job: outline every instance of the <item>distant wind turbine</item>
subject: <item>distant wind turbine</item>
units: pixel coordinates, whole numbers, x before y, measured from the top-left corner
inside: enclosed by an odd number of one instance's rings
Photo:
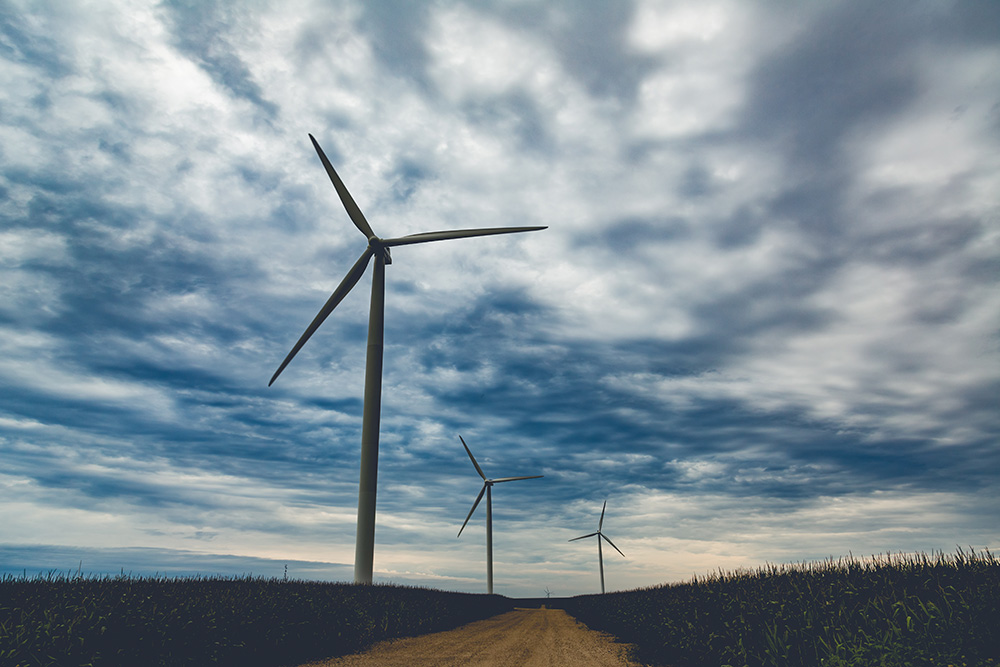
[[[569,540],[570,542],[595,536],[597,536],[600,569],[601,591],[603,595],[605,592],[605,583],[603,561],[603,556],[601,539],[606,540],[617,551],[624,557],[626,557],[621,551],[607,536],[602,533],[603,522],[607,501],[605,500],[599,523],[599,527],[597,532],[592,533]]]
[[[426,232],[388,239],[377,237],[312,134],[310,138],[352,222],[367,238],[368,246],[332,294],[273,375],[267,386],[270,386],[307,341],[361,278],[371,258],[375,257],[369,320],[364,397],[358,513],[355,565],[355,583],[372,584],[377,477],[378,447],[383,359],[385,266],[391,263],[390,247],[467,237],[541,230],[545,226],[489,228]]]
[[[479,475],[483,480],[483,487],[477,497],[458,534],[459,538],[485,493],[487,501],[487,528],[486,532],[487,552],[487,575],[488,593],[493,595],[493,564],[492,541],[492,515],[491,492],[492,486],[497,483],[544,477],[542,475],[534,476],[512,477],[492,479],[487,478],[462,437],[459,437]]]

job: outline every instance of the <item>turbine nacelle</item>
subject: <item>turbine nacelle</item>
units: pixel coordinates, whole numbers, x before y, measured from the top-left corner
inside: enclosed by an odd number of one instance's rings
[[[385,265],[391,265],[392,261],[389,247],[384,240],[376,236],[374,236],[368,239],[368,252],[370,252],[372,256],[381,256]]]

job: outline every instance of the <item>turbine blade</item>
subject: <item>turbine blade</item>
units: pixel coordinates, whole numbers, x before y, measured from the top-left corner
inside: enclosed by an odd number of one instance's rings
[[[547,229],[545,226],[531,226],[529,227],[511,227],[439,231],[419,233],[396,238],[383,240],[384,245],[390,247],[434,241],[478,236],[515,233]]]
[[[343,204],[355,226],[369,239],[376,236],[362,213],[316,140],[312,134],[308,134]]]
[[[528,479],[539,478],[544,477],[541,475],[536,476],[530,476],[516,477],[502,478],[491,480],[495,483],[505,482],[512,481]]]
[[[484,484],[475,501],[471,509],[458,533],[458,538],[460,536],[473,514],[481,500],[487,488],[485,484]]]
[[[484,474],[476,460],[462,437],[460,435],[460,439],[478,473],[485,482],[486,479],[485,474]]]
[[[590,534],[568,540],[569,542],[587,538],[594,536],[599,534],[595,532]]]
[[[607,500],[605,500],[600,519],[598,532],[602,529],[603,525],[603,521],[605,513],[606,508]]]
[[[618,548],[606,535],[601,534],[600,536],[604,539],[613,547],[624,557],[625,557],[624,553],[619,549]]]
[[[278,376],[333,310],[343,299],[360,279],[364,272],[373,253],[370,249],[366,249],[330,297],[281,364],[270,380],[268,386],[272,385]]]

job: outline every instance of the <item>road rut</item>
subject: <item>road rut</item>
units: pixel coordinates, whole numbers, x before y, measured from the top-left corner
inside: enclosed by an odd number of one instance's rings
[[[588,629],[561,609],[520,609],[448,631],[382,642],[365,652],[310,664],[301,667],[555,667],[561,666],[616,667],[643,667],[628,658],[629,646],[614,641],[610,636]]]

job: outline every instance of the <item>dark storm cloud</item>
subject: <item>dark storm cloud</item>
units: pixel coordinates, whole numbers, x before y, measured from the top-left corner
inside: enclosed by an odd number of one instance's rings
[[[501,21],[515,30],[532,33],[553,46],[562,66],[595,96],[614,96],[628,102],[632,101],[643,78],[654,66],[656,60],[636,53],[628,46],[627,31],[635,13],[632,2],[591,3],[582,11],[577,3],[568,2],[510,6],[490,2],[468,4],[473,11]],[[381,0],[365,4],[357,27],[371,39],[374,55],[388,71],[419,83],[428,93],[435,94],[428,73],[430,62],[427,45],[430,24],[428,6],[397,0]],[[474,121],[506,119],[522,139],[541,136],[541,120],[533,110],[529,97],[516,95],[474,101],[467,111]],[[315,49],[319,47],[318,41],[311,40]],[[523,147],[534,146],[529,140]]]
[[[23,263],[20,268],[51,280],[59,300],[34,328],[60,342],[47,360],[59,369],[168,395],[176,413],[157,416],[142,399],[109,401],[104,396],[62,395],[58,392],[5,385],[0,392],[6,409],[39,422],[71,425],[77,433],[112,441],[78,443],[80,451],[127,453],[139,459],[162,457],[181,466],[209,467],[222,473],[305,480],[299,463],[338,458],[306,430],[300,430],[293,442],[279,447],[255,434],[264,429],[287,425],[287,417],[252,407],[264,395],[264,382],[252,389],[216,364],[205,366],[182,361],[156,343],[160,337],[176,336],[203,345],[228,347],[246,340],[248,323],[255,319],[279,339],[287,327],[249,305],[255,296],[250,286],[261,277],[252,263],[220,254],[211,224],[190,211],[183,225],[163,218],[155,231],[140,241],[120,242],[117,237],[134,226],[136,220],[158,219],[149,210],[108,204],[101,196],[101,188],[49,187],[49,179],[60,184],[61,175],[18,173],[12,180],[36,188],[25,218],[8,220],[10,230],[43,224],[65,240],[65,256],[57,261],[40,258]],[[65,467],[27,466],[20,471],[44,488],[71,489],[90,499],[117,497],[152,506],[168,505],[177,488],[161,488],[140,477],[125,480],[113,474],[77,471],[69,461]],[[192,295],[214,305],[210,312],[165,312],[157,309],[162,300]],[[31,314],[8,311],[4,317],[13,325],[26,328]]]
[[[597,97],[616,97],[627,103],[632,102],[643,79],[654,67],[656,59],[636,53],[628,43],[627,32],[634,18],[635,6],[634,2],[588,2],[584,4],[568,1],[530,5],[491,6],[490,9],[511,26],[536,34],[554,48],[563,67]]]
[[[731,215],[715,224],[715,241],[719,248],[726,249],[740,248],[751,246],[759,240],[761,234],[767,227],[770,220],[763,212],[753,210],[746,206],[742,206]]]
[[[579,247],[588,247],[611,256],[634,252],[646,244],[682,240],[690,236],[690,224],[686,219],[676,217],[652,219],[632,218],[617,221],[609,221],[596,233],[575,235],[574,242]]]
[[[741,117],[742,133],[754,141],[760,141],[782,158],[787,176],[781,190],[767,205],[767,218],[791,221],[814,236],[825,260],[822,266],[806,267],[812,276],[801,275],[817,289],[856,248],[869,246],[867,239],[845,240],[851,212],[844,203],[853,181],[852,164],[844,145],[853,133],[872,131],[908,105],[918,93],[917,71],[910,56],[920,40],[910,12],[856,3],[842,3],[824,8],[795,41],[758,64],[750,76],[748,101]],[[752,234],[760,223],[752,219],[748,226],[733,227],[720,238],[724,246]]]
[[[422,183],[433,176],[428,168],[414,160],[402,159],[388,176],[397,203],[404,203],[410,199],[418,189]]]
[[[534,33],[553,45],[562,65],[596,96],[615,96],[627,101],[633,100],[643,76],[653,67],[653,59],[636,54],[627,44],[627,30],[633,17],[634,7],[630,2],[590,3],[583,12],[577,3],[563,2],[535,5],[506,6],[495,3],[469,3],[470,8],[484,16],[497,18],[513,28]],[[430,61],[427,48],[427,35],[429,31],[429,10],[425,5],[397,0],[379,0],[365,4],[358,27],[371,38],[375,56],[390,72],[416,81],[430,91],[428,72]],[[483,107],[508,104],[513,111],[524,110],[525,101],[502,100],[482,101]]]
[[[227,32],[245,16],[241,7],[231,7],[217,1],[183,0],[164,0],[161,5],[169,18],[176,46],[191,57],[212,79],[225,88],[233,95],[253,103],[268,120],[274,121],[279,111],[278,105],[266,98],[258,83],[254,81],[253,75],[232,44]]]
[[[5,59],[39,69],[46,75],[55,78],[67,75],[74,70],[71,58],[62,49],[58,41],[31,24],[23,13],[16,11],[10,2],[3,2],[0,6],[0,53]]]
[[[769,203],[773,218],[790,218],[806,229],[826,238],[842,236],[855,212],[845,208],[846,190],[854,183],[853,162],[845,152],[847,141],[857,136],[875,135],[897,114],[907,108],[922,91],[917,53],[935,41],[965,40],[967,33],[956,28],[972,15],[988,11],[984,3],[972,3],[953,13],[895,3],[840,3],[823,9],[797,39],[756,66],[750,77],[748,102],[741,116],[741,133],[754,140],[761,141],[783,157],[789,178],[786,188]],[[967,236],[970,221],[958,221],[958,231],[950,221],[933,221],[939,224],[923,233]],[[870,248],[874,238],[861,238],[844,246],[834,240],[827,252],[842,254]],[[904,254],[906,245],[915,242],[895,234],[888,240],[905,246],[897,251]],[[904,191],[886,191],[878,196],[904,198],[912,195]],[[944,253],[948,248],[929,244]]]
[[[117,347],[94,344],[100,336],[128,336],[138,340],[167,333],[190,332],[229,345],[246,334],[243,318],[215,316],[228,310],[191,320],[191,313],[165,316],[155,308],[161,300],[178,295],[201,294],[220,304],[232,300],[233,280],[251,282],[259,276],[254,267],[241,259],[221,257],[215,248],[211,225],[192,220],[186,229],[171,227],[168,221],[142,241],[122,243],[115,238],[133,227],[137,220],[153,218],[147,210],[109,205],[91,193],[79,196],[38,195],[29,203],[27,220],[11,221],[13,225],[43,222],[65,240],[66,259],[55,264],[42,259],[23,267],[50,278],[58,286],[59,302],[52,315],[40,330],[63,338],[68,361],[102,370],[149,377],[150,366],[134,359],[125,364]],[[214,372],[203,369],[189,369],[202,382],[212,379]],[[169,369],[158,377],[169,384]]]
[[[797,261],[742,285],[725,294],[699,294],[696,301],[688,304],[689,314],[695,318],[699,336],[671,343],[639,338],[626,344],[637,348],[643,348],[653,368],[686,366],[700,371],[722,367],[736,356],[743,355],[762,336],[822,330],[835,315],[824,308],[805,306],[805,299],[825,285],[840,264],[823,257],[813,258],[806,253]],[[635,218],[608,222],[599,233],[576,235],[576,247],[589,249],[612,264],[625,256],[632,262],[640,251],[666,243],[684,243],[693,237],[695,227],[706,223],[677,217],[660,219]],[[750,244],[769,222],[740,208],[733,216],[711,224],[716,241],[722,249],[740,248]],[[646,261],[653,264],[660,262],[655,252],[650,252]]]
[[[743,117],[748,134],[771,141],[800,168],[808,167],[810,171],[842,164],[840,151],[842,142],[849,131],[863,124],[873,124],[902,109],[917,91],[917,72],[912,60],[905,57],[919,45],[914,43],[914,26],[908,12],[860,3],[838,3],[824,9],[797,40],[757,66],[751,77],[750,101]]]
[[[516,139],[516,144],[520,149],[548,153],[552,150],[552,139],[547,128],[548,119],[544,117],[531,96],[522,91],[515,91],[499,95],[480,97],[465,103],[463,110],[468,120],[475,125],[480,126],[499,137],[511,137]]]
[[[370,36],[375,56],[390,71],[426,84],[426,69],[429,61],[425,43],[428,20],[428,7],[421,3],[415,3],[404,0],[377,0],[376,2],[364,3],[359,28]]]
[[[954,256],[962,253],[981,240],[986,230],[982,221],[968,218],[933,220],[926,221],[939,223],[928,225],[900,238],[899,233],[894,234],[888,231],[875,231],[864,234],[865,244],[855,250],[855,256],[881,263],[905,266],[918,267],[949,256]]]
[[[726,349],[715,342],[690,340],[683,346],[652,340],[609,345],[595,343],[569,345],[564,341],[523,337],[532,319],[550,317],[528,303],[513,307],[519,296],[510,293],[503,298],[493,295],[466,313],[451,315],[446,335],[437,327],[422,330],[403,324],[392,332],[401,348],[418,347],[415,340],[434,341],[418,356],[426,369],[456,368],[473,377],[484,377],[479,371],[490,365],[489,381],[446,389],[428,387],[439,407],[437,421],[453,441],[460,432],[506,452],[518,446],[523,469],[534,469],[544,466],[557,472],[576,456],[631,455],[642,457],[615,470],[605,484],[609,489],[619,480],[666,492],[695,487],[700,491],[740,497],[775,497],[802,500],[926,482],[932,489],[947,489],[957,483],[986,484],[988,474],[966,479],[964,466],[950,465],[945,451],[923,447],[921,441],[875,436],[862,430],[846,433],[835,423],[818,420],[804,412],[789,409],[766,411],[738,400],[693,400],[682,406],[670,405],[654,392],[638,394],[599,381],[618,374],[647,375],[650,379],[696,377],[725,362]],[[691,483],[668,465],[669,461],[713,456],[724,468],[714,478]],[[431,470],[460,456],[461,450],[453,448],[405,465]],[[485,429],[464,415],[487,412],[496,428]],[[748,450],[758,454],[727,462],[727,456]],[[526,436],[536,443],[532,448],[520,445]],[[405,442],[413,433],[400,434]],[[571,462],[567,471],[580,469]]]

